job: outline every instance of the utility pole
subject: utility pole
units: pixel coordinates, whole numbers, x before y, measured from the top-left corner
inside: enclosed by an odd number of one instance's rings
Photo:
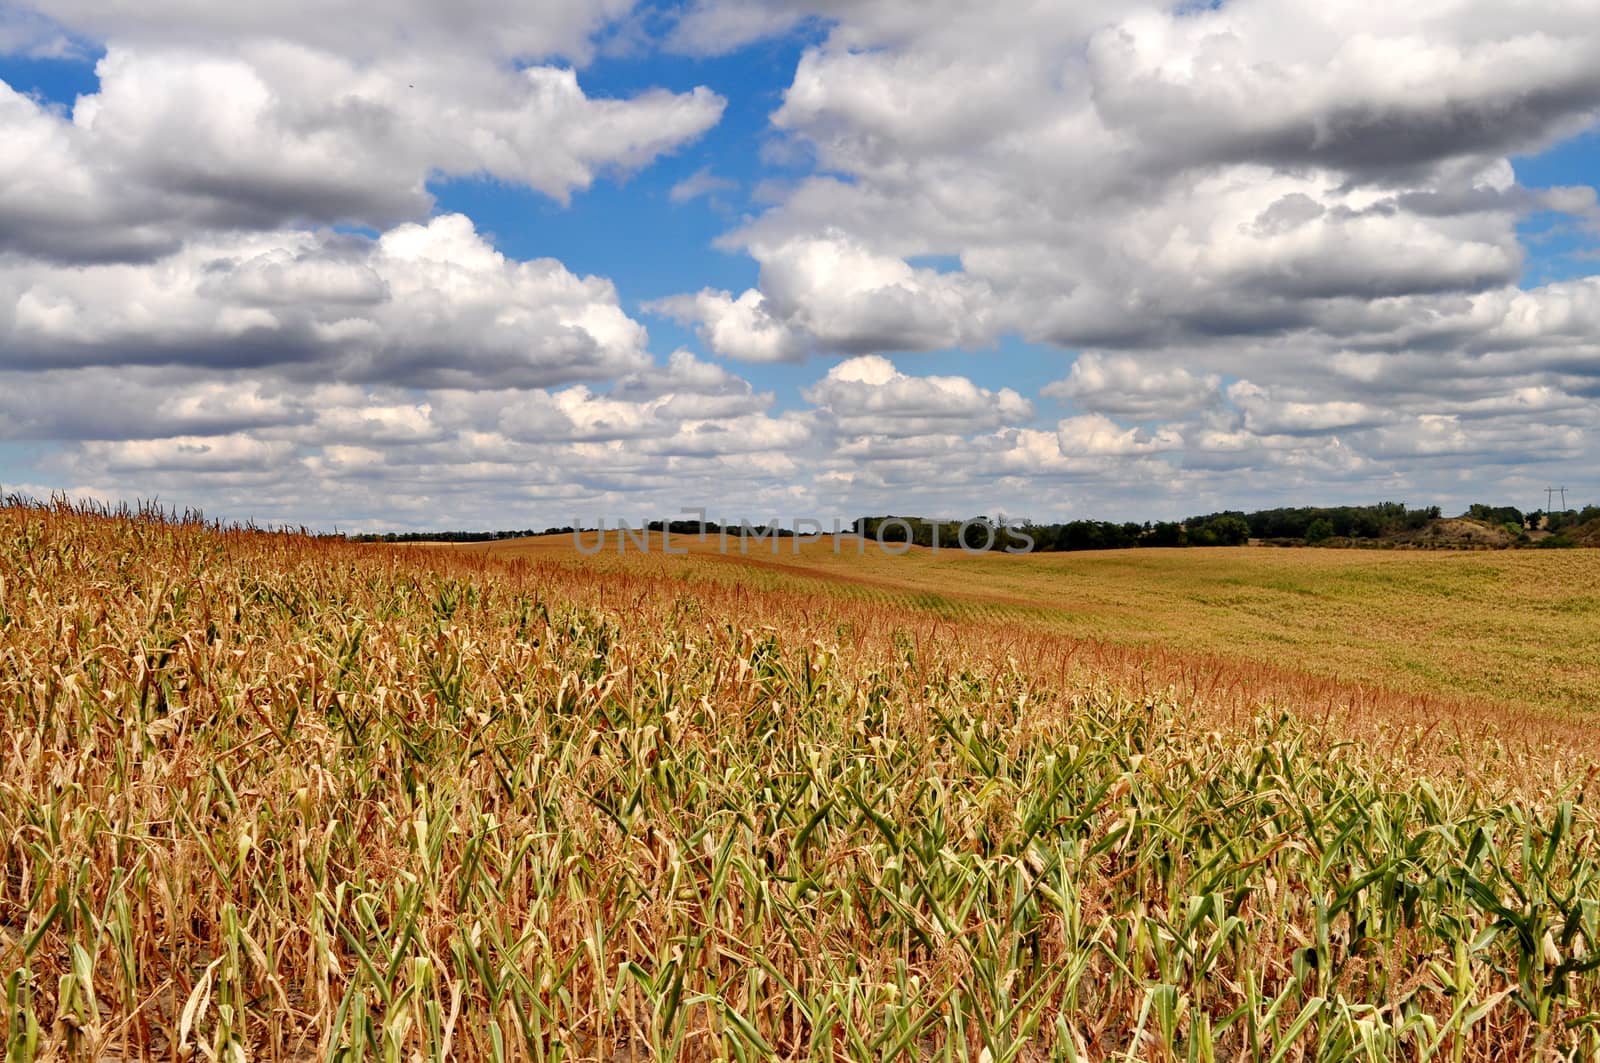
[[[1566,498],[1567,488],[1564,486],[1560,487],[1547,487],[1547,512],[1553,511],[1553,499],[1556,494],[1560,494],[1562,498],[1562,508],[1561,512],[1565,512],[1567,508]]]

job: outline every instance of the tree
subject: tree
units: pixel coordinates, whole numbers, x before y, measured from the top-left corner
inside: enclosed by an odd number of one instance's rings
[[[1183,530],[1182,525],[1172,522],[1158,522],[1153,527],[1146,540],[1148,545],[1156,547],[1174,547],[1182,545],[1183,539]]]
[[[1331,522],[1325,518],[1318,518],[1309,525],[1305,534],[1305,538],[1308,543],[1314,544],[1323,543],[1334,536],[1334,528]]]
[[[1508,523],[1523,524],[1524,520],[1523,513],[1514,507],[1498,507],[1482,504],[1473,504],[1468,511],[1467,516],[1491,525],[1499,525]]]
[[[1211,523],[1210,527],[1219,545],[1236,546],[1247,544],[1251,536],[1250,525],[1243,516],[1229,514],[1221,517]]]

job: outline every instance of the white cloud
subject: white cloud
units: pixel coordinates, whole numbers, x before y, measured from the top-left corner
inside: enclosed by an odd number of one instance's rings
[[[1089,53],[1098,109],[1110,126],[1131,132],[1144,152],[1169,160],[1247,159],[1388,173],[1472,153],[1501,154],[1538,147],[1581,126],[1585,113],[1600,103],[1600,69],[1593,63],[1597,6],[1591,1],[1529,3],[1512,12],[1465,0],[1408,7],[1355,3],[1332,8],[1307,2],[1247,0],[1192,13],[1137,13],[1093,35]]]
[[[426,0],[391,0],[379,6],[355,0],[289,0],[263,5],[197,3],[192,0],[22,0],[18,6],[96,40],[130,40],[141,43],[215,43],[245,40],[280,40],[366,58],[425,48],[432,53],[482,55],[500,59],[539,58],[562,55],[581,60],[592,52],[592,38],[608,24],[628,14],[634,0],[542,0],[536,5],[473,2],[442,5]]]
[[[190,475],[222,474],[228,476],[281,471],[294,459],[294,446],[288,442],[262,440],[242,433],[217,436],[184,436],[147,440],[89,442],[82,445],[85,458],[110,473],[147,472],[175,472]]]
[[[731,3],[724,0],[693,0],[680,13],[665,42],[669,49],[695,55],[721,55],[758,40],[779,35],[793,28],[805,15],[797,6],[746,0]]]
[[[540,65],[514,71],[475,64],[418,66],[391,58],[360,65],[337,55],[276,42],[208,51],[112,46],[98,64],[99,92],[79,99],[69,116],[56,114],[0,84],[0,138],[26,147],[0,164],[0,249],[59,259],[111,259],[168,252],[186,235],[220,229],[266,229],[303,222],[384,226],[425,216],[433,202],[426,183],[436,176],[485,176],[535,189],[562,202],[606,171],[631,171],[699,136],[719,120],[724,100],[703,87],[680,95],[655,89],[629,99],[594,99],[584,94],[573,70]]]
[[[57,440],[127,440],[179,435],[206,435],[273,429],[310,422],[313,416],[310,406],[291,389],[262,380],[220,380],[176,381],[165,369],[141,368],[110,371],[100,368],[30,373],[0,372],[0,439]]]
[[[1078,356],[1067,379],[1044,386],[1041,393],[1045,396],[1072,400],[1090,411],[1144,419],[1176,417],[1217,401],[1221,379],[1214,374],[1199,377],[1180,366],[1145,365],[1132,356],[1086,353]]]
[[[986,285],[962,274],[915,267],[895,256],[877,253],[845,234],[828,229],[816,237],[799,237],[750,248],[761,265],[761,290],[750,289],[737,298],[714,290],[656,301],[651,308],[686,322],[699,322],[702,341],[719,354],[751,361],[787,361],[800,359],[810,350],[851,354],[885,351],[924,350],[984,343],[989,337],[987,321],[994,298]]]
[[[720,193],[736,190],[740,186],[735,181],[715,175],[708,167],[703,167],[690,176],[674,184],[669,193],[669,200],[676,204],[684,204],[700,198],[708,198],[715,201]]]
[[[1066,455],[1095,457],[1145,455],[1181,450],[1184,445],[1182,435],[1172,428],[1162,428],[1152,433],[1138,428],[1125,428],[1102,414],[1090,414],[1061,421],[1056,432],[1062,453]]]
[[[431,401],[393,402],[362,392],[346,397],[329,388],[320,395],[315,423],[297,435],[306,442],[320,445],[325,452],[346,445],[368,450],[374,447],[389,447],[441,441],[447,436],[446,428],[435,419]]]
[[[783,356],[987,346],[1008,334],[1082,351],[1068,378],[1043,390],[1088,412],[1052,434],[1010,429],[1012,466],[1077,475],[1065,450],[1195,469],[1270,467],[1283,483],[1403,481],[1405,424],[1451,425],[1451,447],[1571,460],[1573,438],[1591,440],[1600,381],[1600,302],[1593,278],[1521,289],[1527,255],[1517,227],[1532,212],[1557,211],[1596,232],[1593,188],[1523,189],[1511,158],[1592,126],[1600,109],[1600,4],[1539,2],[1509,10],[1458,0],[1408,7],[1254,0],[1179,9],[1020,3],[980,11],[965,4],[699,1],[684,19],[709,52],[736,46],[809,16],[826,22],[827,38],[804,53],[774,120],[792,163],[801,148],[817,160],[817,174],[770,188],[773,206],[721,241],[750,254],[762,271],[751,292],[695,304],[707,339],[739,306],[782,342]],[[1145,435],[1110,418],[1168,422]],[[852,456],[885,455],[887,443],[872,441]],[[960,265],[937,272],[917,265],[931,257]]]
[[[762,265],[761,286],[769,304],[788,327],[810,335],[823,350],[858,353],[892,350],[925,350],[980,342],[987,336],[986,321],[992,297],[986,286],[959,273],[943,273],[927,268],[916,269],[895,256],[877,253],[843,232],[828,229],[819,235],[752,246],[752,253]]]
[[[1600,279],[1531,285],[1525,220],[1551,210],[1577,240],[1600,232],[1593,188],[1523,188],[1513,159],[1593,124],[1600,105],[1600,0],[1315,4],[1307,0],[1230,0],[1226,5],[868,0],[693,0],[671,15],[620,0],[557,0],[525,9],[496,4],[197,6],[187,0],[38,0],[0,15],[0,50],[105,49],[98,89],[71,107],[49,107],[0,85],[0,306],[0,438],[55,442],[40,468],[79,489],[198,498],[224,513],[511,525],[602,513],[669,515],[684,501],[714,500],[746,515],[804,506],[1156,516],[1262,501],[1514,493],[1545,472],[1530,460],[1594,469],[1600,413]],[[644,308],[694,327],[707,354],[759,364],[774,393],[685,350],[658,364],[611,283],[545,259],[507,259],[464,217],[429,219],[432,180],[479,176],[563,200],[610,173],[626,174],[690,143],[719,119],[724,101],[683,84],[618,100],[590,96],[584,62],[668,23],[666,48],[705,56],[798,30],[808,42],[759,150],[775,169],[750,177],[755,211],[717,243],[760,273],[729,291],[696,277]],[[981,359],[1012,359],[1013,335],[1076,355],[1069,374],[1040,393],[1072,404],[1053,429],[1036,423],[1030,396],[960,376],[926,376],[888,353],[969,348]],[[685,203],[731,191],[727,160],[692,158],[664,200]]]
[[[1455,415],[1422,415],[1408,422],[1379,428],[1360,441],[1364,452],[1375,458],[1388,460],[1442,458],[1458,461],[1469,459],[1475,464],[1514,464],[1555,459],[1575,460],[1582,456],[1586,434],[1579,428],[1530,422],[1502,422],[1490,425],[1468,422]]]
[[[32,58],[46,58],[57,59],[76,58],[80,49],[67,32],[50,20],[33,12],[9,5],[0,9],[0,55],[20,55]]]
[[[829,413],[840,430],[846,434],[894,437],[976,432],[1028,420],[1034,412],[1030,403],[1010,387],[994,391],[978,387],[968,378],[952,376],[912,377],[898,371],[886,357],[867,354],[836,364],[820,382],[805,391],[806,399]]]
[[[766,298],[758,290],[748,290],[736,299],[729,292],[706,289],[695,295],[674,296],[647,304],[646,310],[667,316],[685,324],[697,324],[700,340],[715,354],[750,362],[784,362],[801,360],[807,352],[802,339],[791,327],[771,316]]]
[[[1298,401],[1284,398],[1248,381],[1240,381],[1228,387],[1227,394],[1231,402],[1244,413],[1244,424],[1251,432],[1262,435],[1323,433],[1379,424],[1391,419],[1392,413],[1361,403],[1345,401]]]
[[[1600,107],[1599,34],[1567,4],[1536,4],[1509,21],[1474,4],[1442,2],[1420,10],[1241,0],[1209,10],[1130,10],[1123,4],[1015,5],[979,16],[957,5],[703,3],[694,17],[811,13],[834,21],[827,41],[805,53],[773,123],[814,151],[827,175],[801,181],[772,209],[727,239],[760,262],[765,312],[818,349],[852,352],[985,344],[1009,332],[1070,347],[1158,348],[1337,325],[1348,330],[1378,300],[1495,289],[1516,282],[1523,264],[1516,221],[1539,206],[1585,214],[1594,210],[1585,189],[1538,197],[1518,191],[1507,155],[1583,127]],[[906,264],[923,254],[959,258],[961,269],[935,275]]]
[[[552,394],[540,392],[532,393],[505,412],[500,419],[500,428],[511,438],[526,442],[574,441],[585,442],[630,439],[669,432],[672,426],[656,419],[651,405],[618,401],[592,394],[586,387],[576,387]]]
[[[660,453],[673,440],[707,439],[711,433],[732,433],[719,438],[750,437],[736,446],[742,448],[756,440],[755,449],[767,449],[768,443],[760,442],[776,422],[764,415],[774,396],[756,393],[749,383],[718,366],[696,359],[689,351],[675,351],[665,367],[648,369],[625,376],[605,395],[580,386],[554,392],[540,391],[505,394],[497,425],[507,438],[525,442],[585,443],[653,440],[649,449]]]
[[[781,473],[790,477],[800,472],[791,459],[808,449],[814,435],[810,418],[802,414],[786,413],[775,417],[759,414],[750,414],[736,417],[683,420],[669,437],[646,448],[652,452],[683,457],[713,457],[764,454],[781,463]]]
[[[197,242],[153,263],[60,268],[0,259],[0,341],[12,366],[41,368],[138,363],[228,367],[286,366],[315,379],[385,382],[424,386],[530,386],[611,377],[647,366],[645,330],[622,311],[610,281],[575,276],[554,260],[511,261],[492,248],[464,216],[448,214],[423,225],[401,225],[375,240],[318,232],[275,232]]]
[[[717,364],[700,359],[687,349],[678,349],[671,354],[665,367],[655,366],[621,378],[613,389],[615,396],[632,398],[681,397],[685,395],[746,399],[755,397],[750,383]]]

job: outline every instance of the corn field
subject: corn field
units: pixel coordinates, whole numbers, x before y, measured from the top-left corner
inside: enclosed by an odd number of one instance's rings
[[[369,547],[146,514],[11,505],[0,512],[0,960],[6,1060],[1013,1060],[1584,1060],[1600,1053],[1600,831],[1588,800],[1590,731],[1536,750],[1504,726],[1432,730],[1368,707],[1348,731],[1278,700],[1140,688],[1065,642],[1017,642],[982,626],[927,631],[914,614],[861,601],[636,570]]]

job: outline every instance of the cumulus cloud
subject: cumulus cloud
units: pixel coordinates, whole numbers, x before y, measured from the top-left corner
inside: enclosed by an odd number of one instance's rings
[[[239,235],[193,243],[152,263],[64,268],[0,259],[0,341],[11,367],[40,369],[138,363],[222,367],[289,366],[312,378],[383,382],[419,386],[538,386],[587,379],[605,379],[647,366],[645,329],[623,312],[609,280],[578,277],[553,260],[512,261],[493,249],[462,215],[447,215],[423,225],[402,225],[374,239],[305,230]]]
[[[668,15],[621,0],[557,0],[523,12],[495,4],[257,6],[31,0],[0,16],[0,49],[104,48],[97,89],[74,104],[48,104],[1,86],[0,281],[0,439],[62,441],[50,475],[86,490],[203,495],[234,513],[381,514],[399,523],[519,523],[521,513],[669,514],[684,500],[716,499],[750,513],[821,506],[1148,516],[1284,499],[1512,492],[1546,460],[1594,467],[1600,375],[1600,279],[1545,282],[1530,217],[1578,245],[1600,230],[1593,188],[1526,188],[1516,159],[1593,125],[1600,110],[1600,0],[1388,5],[1236,0],[1219,5],[869,0],[692,0]],[[694,328],[700,348],[657,361],[608,280],[502,255],[464,217],[429,219],[432,180],[478,176],[564,200],[610,173],[628,173],[687,145],[719,120],[722,98],[684,85],[611,100],[585,92],[584,64],[605,36],[666,25],[666,49],[708,56],[788,33],[804,47],[761,146],[773,173],[718,248],[746,256],[755,282],[684,280],[679,293],[642,307]],[[918,372],[916,352],[965,348],[977,359],[1016,359],[1016,336],[1076,359],[1040,396],[1071,404],[1053,425],[1037,420],[1030,393]],[[686,204],[729,191],[722,159],[692,159],[664,200]],[[762,391],[718,359],[761,364]]]
[[[647,311],[667,316],[684,324],[694,324],[702,342],[715,354],[750,362],[785,362],[802,360],[807,352],[802,337],[769,311],[766,296],[751,288],[735,299],[730,292],[707,289],[695,295],[673,296],[646,304]]]
[[[1335,430],[1371,426],[1388,420],[1394,415],[1363,403],[1344,401],[1301,401],[1285,398],[1248,381],[1240,381],[1229,387],[1227,394],[1232,403],[1243,413],[1245,426],[1252,432],[1261,435],[1326,433]]]
[[[25,10],[18,6],[8,5],[0,11],[0,55],[20,55],[30,58],[47,58],[54,59],[73,58],[79,56],[79,46],[62,27],[34,11]]]
[[[751,399],[756,396],[750,383],[722,366],[699,358],[687,349],[678,349],[670,355],[664,368],[655,366],[620,378],[612,390],[613,394],[621,398],[643,399],[690,394],[708,397]]]
[[[109,372],[103,369],[53,371],[38,373],[0,372],[0,440],[123,440],[255,431],[307,423],[315,416],[302,397],[285,388],[260,380],[175,382],[165,370],[145,368]]]
[[[788,326],[810,336],[825,350],[861,354],[886,350],[925,350],[976,343],[984,339],[991,295],[986,286],[963,275],[913,267],[900,258],[876,252],[841,231],[827,230],[818,235],[753,246],[752,252],[761,266],[761,287],[776,316]]]
[[[814,237],[798,237],[750,248],[761,267],[760,290],[750,289],[737,298],[714,290],[657,301],[652,308],[686,322],[698,322],[703,342],[720,354],[751,361],[784,361],[800,359],[808,350],[849,354],[908,350],[919,351],[984,343],[989,337],[987,321],[994,298],[986,285],[961,274],[914,267],[901,258],[876,252],[840,231],[826,230]]]
[[[1397,9],[1358,3],[1333,10],[1309,3],[1248,1],[1180,14],[1142,12],[1106,28],[1091,37],[1089,56],[1098,109],[1110,126],[1133,133],[1142,151],[1175,164],[1229,159],[1330,167],[1349,173],[1391,175],[1468,154],[1500,155],[1536,148],[1583,127],[1587,113],[1600,105],[1600,69],[1594,65],[1593,3],[1533,3],[1513,13],[1466,1]]]
[[[766,497],[775,478],[800,478],[817,452],[815,418],[807,412],[767,413],[774,398],[713,364],[679,351],[664,363],[624,375],[608,392],[582,385],[565,388],[421,389],[339,383],[305,387],[274,371],[198,370],[195,383],[162,395],[155,370],[67,371],[16,375],[17,393],[0,392],[0,438],[57,439],[70,443],[50,464],[56,475],[92,492],[201,501],[236,515],[303,521],[332,513],[342,522],[369,511],[386,519],[437,525],[443,504],[454,519],[567,523],[580,503],[595,503],[606,516],[675,512],[684,484],[740,490],[748,498]],[[145,411],[96,416],[112,395],[151,406]],[[47,413],[29,414],[41,399],[55,404]]]
[[[507,410],[500,419],[500,427],[509,437],[527,442],[573,441],[584,442],[639,438],[671,431],[672,425],[657,420],[649,404],[620,401],[592,394],[587,388],[577,387],[553,394],[535,392]]]
[[[244,40],[278,40],[370,58],[416,49],[421,41],[435,54],[463,53],[505,59],[563,56],[582,60],[592,52],[592,38],[608,24],[628,14],[634,0],[542,0],[536,7],[479,2],[442,5],[425,0],[397,0],[376,6],[356,0],[288,0],[268,5],[203,4],[185,0],[20,0],[16,7],[37,21],[47,21],[64,30],[103,41],[211,43]]]
[[[1594,189],[1522,187],[1512,158],[1592,127],[1600,110],[1600,6],[1540,1],[1511,12],[1461,0],[1414,8],[1261,0],[1164,8],[1020,3],[982,12],[970,5],[697,0],[679,24],[682,43],[722,51],[812,18],[827,34],[803,54],[772,125],[817,162],[817,173],[775,188],[774,204],[722,240],[760,265],[759,284],[736,300],[707,293],[676,304],[719,354],[749,351],[750,323],[781,342],[783,356],[988,346],[1008,334],[1081,352],[1069,376],[1042,391],[1088,412],[1053,433],[1016,427],[1008,453],[1015,467],[1066,468],[1065,450],[1175,462],[1195,471],[1260,465],[1310,482],[1403,481],[1407,425],[1432,424],[1435,438],[1479,435],[1484,445],[1570,460],[1573,433],[1589,439],[1600,375],[1594,279],[1522,287],[1529,254],[1518,228],[1533,213],[1554,212],[1594,231]],[[716,324],[746,324],[716,345]],[[1141,431],[1111,418],[1168,425]],[[956,264],[935,272],[917,265],[930,259]]]
[[[1362,451],[1374,459],[1417,459],[1440,458],[1458,461],[1469,459],[1475,464],[1518,464],[1555,459],[1573,460],[1581,456],[1586,434],[1578,427],[1524,422],[1502,422],[1490,425],[1468,423],[1457,415],[1431,414],[1404,423],[1379,428],[1360,440]]]
[[[392,448],[440,441],[448,437],[448,428],[435,417],[435,403],[431,398],[411,399],[372,394],[359,389],[328,388],[316,390],[308,405],[315,409],[315,420],[303,430],[293,433],[293,437],[324,450],[372,451],[376,448]]]
[[[753,42],[778,35],[792,28],[806,16],[799,5],[753,2],[727,2],[723,0],[693,0],[678,15],[665,43],[672,50],[694,55],[721,55]]]
[[[1164,428],[1152,433],[1139,428],[1126,428],[1100,413],[1065,419],[1058,426],[1057,435],[1062,453],[1068,455],[1101,456],[1126,456],[1169,452],[1183,449],[1183,437],[1174,429]]]
[[[1518,190],[1507,153],[1542,145],[1591,123],[1600,98],[1593,60],[1600,38],[1569,5],[1539,4],[1510,23],[1470,3],[1441,3],[1421,12],[1258,0],[1201,10],[1141,11],[1114,4],[1079,4],[1067,15],[1020,3],[999,14],[936,4],[918,14],[905,4],[708,3],[691,10],[695,19],[815,16],[832,21],[828,39],[804,54],[773,122],[836,174],[803,179],[772,209],[727,238],[727,246],[745,248],[763,268],[756,304],[811,347],[849,352],[985,344],[1008,332],[1069,347],[1161,348],[1304,329],[1353,329],[1378,301],[1478,292],[1514,284],[1524,266],[1516,222],[1533,208],[1591,212],[1584,189],[1537,196]],[[908,264],[925,255],[958,257],[961,269],[931,275]]]
[[[506,394],[497,427],[508,438],[527,443],[625,443],[642,453],[689,453],[703,455],[757,451],[799,443],[810,437],[804,418],[771,418],[764,414],[775,398],[769,393],[757,393],[748,382],[719,366],[699,360],[691,352],[679,350],[670,357],[667,364],[624,376],[605,394],[584,387]]]
[[[1078,356],[1067,379],[1046,385],[1041,392],[1044,396],[1071,400],[1093,412],[1147,419],[1177,417],[1211,403],[1218,397],[1220,378],[1214,374],[1197,376],[1181,366],[1159,366],[1143,365],[1133,357],[1125,355],[1103,355],[1090,352]]]
[[[231,477],[277,471],[293,459],[294,447],[289,442],[264,440],[243,433],[217,436],[182,436],[148,440],[89,442],[83,445],[86,460],[110,473],[143,472],[173,472],[192,475],[220,474]]]
[[[266,229],[303,222],[384,226],[425,216],[433,203],[426,183],[437,176],[483,176],[529,187],[562,201],[604,172],[633,170],[701,135],[719,119],[725,101],[708,90],[646,92],[630,99],[595,99],[582,92],[573,69],[539,66],[515,70],[469,65],[420,69],[393,59],[358,65],[345,57],[272,42],[210,51],[112,46],[98,64],[99,92],[79,98],[69,115],[56,112],[0,84],[0,139],[27,147],[0,164],[0,249],[67,261],[147,257],[170,251],[185,235],[223,229]]]
[[[867,354],[836,364],[820,382],[805,391],[806,399],[830,414],[835,424],[846,434],[897,437],[975,432],[1031,419],[1033,412],[1031,404],[1012,388],[991,391],[977,386],[968,378],[952,376],[913,377],[898,371],[886,357]]]
[[[156,207],[155,194],[117,188],[86,159],[68,121],[39,101],[22,95],[0,80],[0,135],[9,147],[0,157],[0,251],[37,252],[46,257],[73,261],[145,258],[177,249],[181,236],[165,227],[167,212]]]

